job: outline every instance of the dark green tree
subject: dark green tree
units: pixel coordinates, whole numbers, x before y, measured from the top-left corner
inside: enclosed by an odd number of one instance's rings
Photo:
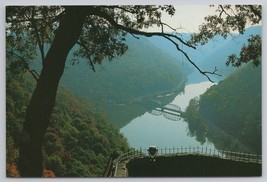
[[[191,42],[185,42],[177,33],[165,33],[164,28],[168,25],[161,21],[162,11],[171,15],[175,14],[175,10],[173,6],[166,5],[164,6],[10,6],[6,8],[6,33],[7,55],[14,57],[8,64],[8,69],[14,73],[20,73],[24,71],[29,71],[38,83],[32,95],[30,103],[27,109],[21,138],[23,142],[20,149],[20,163],[19,167],[21,176],[41,176],[42,172],[42,144],[49,122],[49,118],[55,104],[55,99],[59,81],[63,73],[67,56],[75,44],[80,45],[80,49],[73,54],[86,58],[88,64],[94,71],[94,64],[100,64],[105,59],[111,60],[116,57],[124,54],[127,50],[127,46],[125,40],[126,35],[129,34],[135,37],[142,36],[150,37],[153,36],[161,36],[173,43],[178,51],[182,52],[185,57],[193,66],[210,80],[209,74],[216,74],[216,68],[213,72],[207,71],[202,71],[181,48],[184,45],[195,49],[194,43],[211,38],[210,32],[216,32],[217,30],[211,29],[200,34],[203,38],[193,38]],[[250,12],[251,16],[244,15],[247,21],[257,18],[261,20],[261,9],[257,6],[252,6],[251,10],[239,8],[241,12]],[[41,73],[39,74],[29,66],[30,62],[35,59],[38,53],[36,47],[38,48],[43,67]],[[154,25],[161,27],[162,32],[147,32],[142,30]],[[225,26],[233,28],[236,22],[243,22],[243,19],[237,19],[232,23],[218,28],[224,30]],[[224,6],[219,6],[223,15],[228,9]],[[45,51],[45,46],[49,46],[48,52]],[[213,28],[213,22],[207,25]],[[239,27],[244,29],[244,25]]]

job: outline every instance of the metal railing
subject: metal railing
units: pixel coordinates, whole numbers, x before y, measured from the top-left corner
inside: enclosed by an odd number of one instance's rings
[[[238,152],[234,151],[213,149],[206,147],[200,147],[198,146],[194,147],[188,146],[190,147],[186,147],[180,146],[182,147],[163,148],[159,148],[156,156],[166,156],[197,155],[208,156],[213,157],[217,157],[223,159],[231,160],[236,161],[249,162],[262,164],[262,156],[260,155],[248,153]],[[121,155],[114,161],[116,165],[115,168],[115,175],[113,176],[116,176],[117,168],[119,163],[125,160],[134,158],[139,157],[144,157],[149,156],[148,149],[149,148],[141,148],[139,149],[132,149],[125,153]]]

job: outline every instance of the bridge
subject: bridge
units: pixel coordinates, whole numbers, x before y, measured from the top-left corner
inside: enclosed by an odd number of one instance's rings
[[[164,106],[161,106],[161,102],[156,100],[151,100],[143,103],[148,107],[148,108],[153,109],[148,112],[156,116],[164,115],[162,116],[169,120],[176,121],[180,120],[183,115],[184,112],[182,112],[180,107],[178,105],[172,104],[171,103]]]

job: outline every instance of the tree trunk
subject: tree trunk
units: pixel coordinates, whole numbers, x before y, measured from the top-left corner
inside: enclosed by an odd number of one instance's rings
[[[42,71],[39,78],[36,88],[33,94],[29,105],[27,109],[25,121],[23,126],[22,139],[22,143],[20,148],[19,165],[20,173],[22,177],[41,177],[43,169],[42,162],[43,162],[42,155],[42,144],[49,122],[50,117],[54,106],[59,81],[63,73],[67,56],[72,47],[74,46],[78,39],[81,32],[86,15],[86,10],[81,11],[80,7],[66,7],[58,28],[55,33],[55,37],[45,59]]]

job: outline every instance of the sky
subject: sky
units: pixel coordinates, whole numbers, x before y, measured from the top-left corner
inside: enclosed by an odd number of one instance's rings
[[[208,5],[203,5],[199,4],[197,5],[174,5],[174,7],[176,11],[174,15],[172,16],[168,15],[167,13],[163,13],[162,16],[162,22],[166,23],[172,27],[173,28],[178,28],[177,32],[185,33],[198,32],[199,30],[199,25],[200,25],[205,22],[204,17],[205,17],[209,15],[214,15],[219,13],[217,11],[216,13],[217,6],[211,7]],[[160,27],[155,26],[150,28],[147,30],[151,32],[156,31],[161,31]],[[166,27],[164,29],[165,32],[172,31],[170,28]],[[248,25],[247,27],[251,26],[252,25]]]
[[[211,7],[208,5],[173,5],[176,10],[176,11],[175,15],[171,17],[171,16],[166,13],[162,15],[162,22],[166,23],[174,28],[180,28],[176,31],[181,32],[197,32],[198,30],[199,25],[200,25],[204,22],[204,18],[208,15],[216,13],[215,12],[215,8]],[[155,28],[150,28],[149,31],[161,31],[161,29],[157,27],[153,27]],[[170,31],[170,28],[169,30],[167,26],[165,30],[164,28],[164,31]]]

